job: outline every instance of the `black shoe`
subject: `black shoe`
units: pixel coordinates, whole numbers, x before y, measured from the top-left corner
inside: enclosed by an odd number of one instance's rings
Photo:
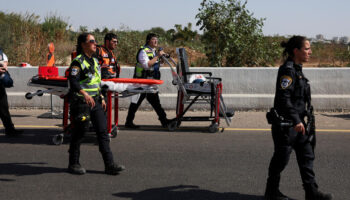
[[[128,121],[126,124],[125,122],[125,128],[136,129],[140,128],[140,126],[136,125],[132,122],[129,123]]]
[[[283,194],[277,189],[278,190],[272,191],[266,191],[264,196],[264,200],[289,200],[289,197],[288,197]]]
[[[21,135],[23,132],[22,130],[10,129],[5,129],[5,135],[7,136],[11,136],[9,137],[13,136],[12,137]]]
[[[86,170],[83,168],[82,168],[80,164],[72,164],[74,165],[69,165],[68,168],[68,172],[72,174],[82,175],[86,173]]]
[[[105,169],[105,173],[109,175],[116,175],[120,173],[118,172],[125,170],[125,166],[121,165],[113,164],[114,165],[106,166]]]
[[[171,120],[165,119],[166,120],[162,120],[161,123],[162,127],[164,128],[168,128],[168,124],[172,121]]]
[[[312,192],[306,192],[305,195],[305,200],[332,200],[333,198],[333,194],[326,194],[319,191],[314,191]]]

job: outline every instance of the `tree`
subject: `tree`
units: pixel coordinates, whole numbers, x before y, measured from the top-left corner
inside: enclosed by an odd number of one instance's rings
[[[84,32],[88,32],[88,27],[86,26],[79,26],[79,32],[84,33]]]
[[[187,43],[185,42],[190,42],[195,39],[195,38],[197,35],[197,31],[192,31],[192,24],[188,22],[187,27],[182,28],[182,25],[180,24],[175,24],[174,26],[176,30],[176,32],[174,29],[172,36],[172,41],[181,45],[185,45]],[[172,28],[171,30],[173,30]]]
[[[199,12],[196,16],[198,20],[197,24],[203,32],[202,40],[205,46],[206,54],[212,66],[223,66],[223,64],[227,66],[256,66],[260,64],[258,61],[264,56],[263,53],[264,42],[262,32],[262,28],[264,19],[256,19],[246,8],[247,0],[243,4],[238,0],[222,0],[218,3],[213,0],[203,0]]]
[[[110,32],[110,30],[106,27],[104,27],[101,33],[104,35]]]
[[[68,23],[64,21],[61,17],[55,15],[51,15],[44,18],[44,22],[42,24],[42,29],[47,35],[47,39],[54,42],[57,40],[64,39],[66,32],[67,26],[68,28]]]

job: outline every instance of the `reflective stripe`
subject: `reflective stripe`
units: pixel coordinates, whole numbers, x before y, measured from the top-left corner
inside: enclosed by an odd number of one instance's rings
[[[83,84],[80,86],[84,89],[91,89],[100,88],[98,84],[88,85],[90,84]]]
[[[93,65],[94,70],[94,74],[88,73],[88,78],[85,79],[80,81],[79,83],[83,90],[87,92],[90,96],[94,96],[99,94],[100,89],[101,77],[98,61],[96,58],[93,58],[94,62],[94,67]],[[91,67],[89,63],[84,59],[82,55],[78,55],[74,60],[78,61],[81,65],[82,71],[83,72],[85,68],[89,69]],[[77,95],[81,96],[80,94]]]
[[[142,66],[142,64],[138,62],[138,58],[137,57],[137,62],[135,66],[135,76],[138,78],[146,78],[145,74],[145,70]],[[148,47],[141,46],[140,50],[141,49],[144,50],[146,54],[149,58],[151,61],[154,57],[153,50]],[[153,71],[153,67],[152,67],[147,71]]]

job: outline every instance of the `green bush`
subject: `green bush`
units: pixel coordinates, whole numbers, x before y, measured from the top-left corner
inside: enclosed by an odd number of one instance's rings
[[[270,43],[268,39],[263,37],[262,30],[264,19],[258,19],[254,18],[250,11],[246,9],[247,2],[242,3],[238,0],[222,0],[219,2],[212,0],[203,0],[199,12],[196,16],[198,20],[197,24],[203,32],[202,40],[205,45],[205,52],[212,66],[249,66],[274,65],[276,56],[280,51],[275,43]]]

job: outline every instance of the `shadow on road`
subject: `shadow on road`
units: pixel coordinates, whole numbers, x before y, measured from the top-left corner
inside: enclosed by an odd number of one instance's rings
[[[3,129],[0,133],[0,144],[24,144],[45,145],[54,145],[52,141],[53,137],[58,134],[62,134],[62,130],[58,129],[19,129],[24,131],[23,132],[22,134],[14,137],[9,137],[5,135]],[[87,132],[83,140],[83,143],[88,143],[97,144],[97,140],[94,132]],[[64,136],[63,144],[69,144],[70,140],[69,134]]]
[[[48,163],[38,162],[36,163],[0,163],[0,167],[1,171],[0,170],[0,175],[11,175],[20,176],[33,175],[37,175],[51,173],[60,173],[68,171],[64,168],[46,167],[41,165],[45,165]],[[0,181],[10,181],[12,180],[8,180],[0,179]],[[40,165],[42,166],[37,166]]]
[[[11,144],[27,144],[44,145],[42,144],[51,145],[52,143],[52,137],[55,135],[60,133],[61,131],[57,129],[21,129],[19,129],[24,131],[21,135],[14,137],[9,137],[5,136],[4,131],[1,131],[0,136],[0,144],[4,143]]]
[[[199,186],[185,185],[181,185],[177,186],[173,186],[149,189],[139,192],[124,192],[112,194],[117,197],[128,198],[132,198],[132,200],[191,200],[262,200],[264,196],[249,195],[232,192],[223,193],[215,192],[208,190],[199,189]]]
[[[32,115],[26,115],[16,114],[18,115],[15,114],[10,116],[13,118],[17,117],[20,118],[29,117]]]
[[[119,126],[119,127],[121,131],[126,130],[124,131],[142,132],[166,132],[173,133],[167,129],[169,128],[164,128],[159,125],[160,126],[151,125],[147,125],[137,124],[141,127],[137,129],[133,129],[125,128],[125,126]],[[184,132],[203,133],[212,134],[210,133],[209,132],[209,125],[207,126],[181,126],[177,128],[172,132]]]
[[[330,117],[340,118],[348,120],[350,120],[350,114],[333,114],[335,115],[329,114],[322,114],[323,116]]]

